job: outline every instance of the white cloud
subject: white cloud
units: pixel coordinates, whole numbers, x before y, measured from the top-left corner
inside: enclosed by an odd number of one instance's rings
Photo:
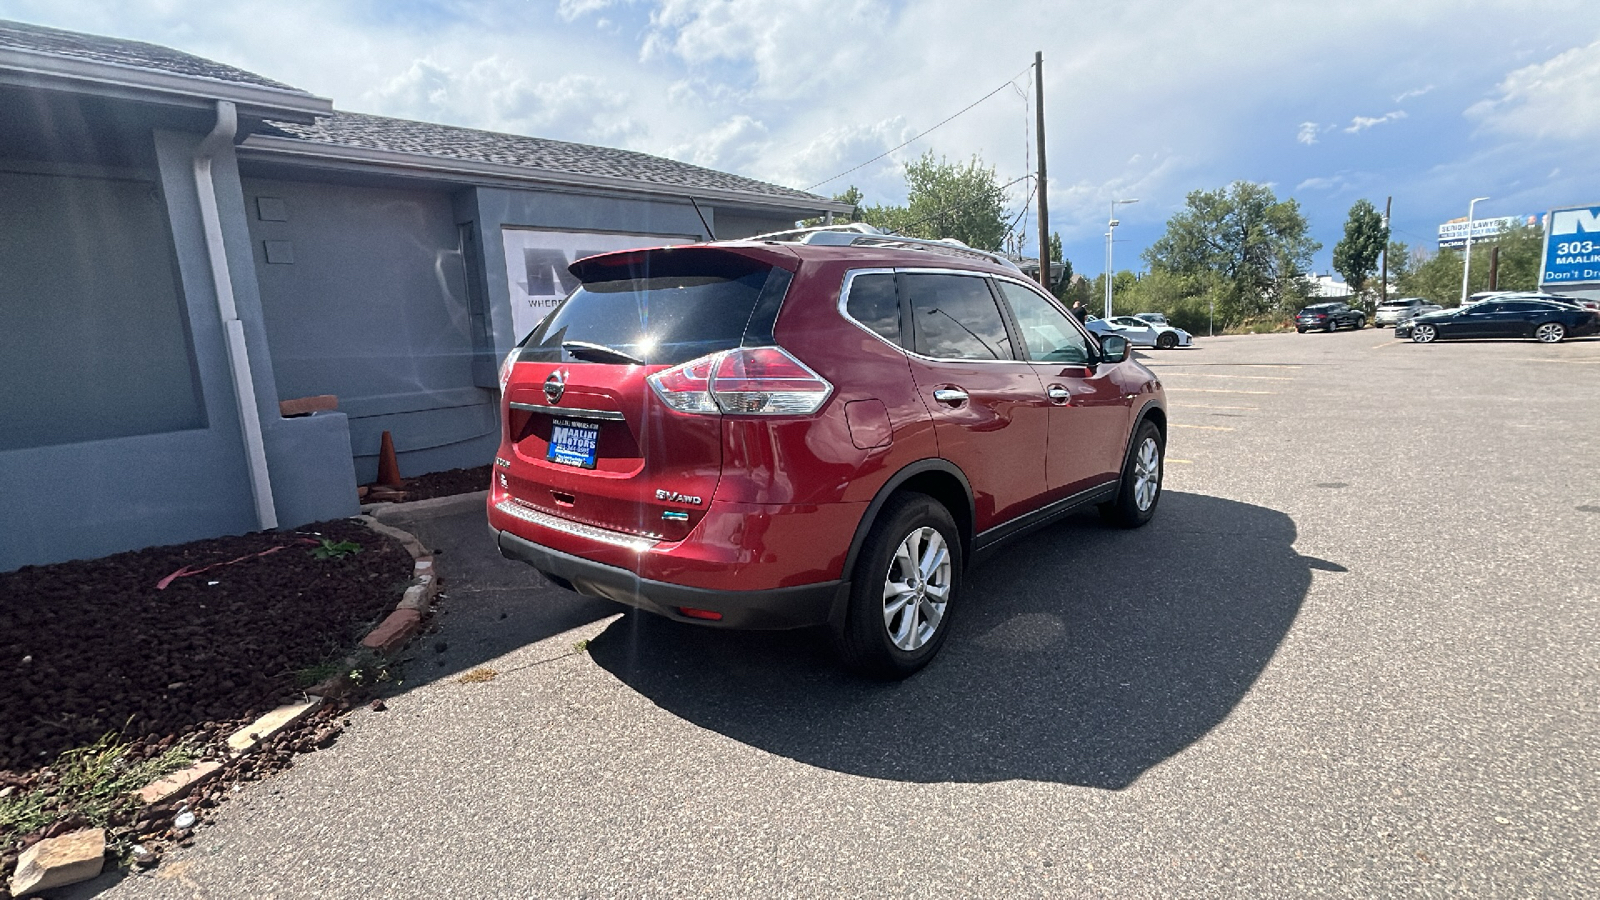
[[[1469,117],[1478,119],[1487,130],[1522,137],[1582,140],[1600,136],[1600,55],[1600,39],[1586,46],[1571,49],[1547,61],[1511,71],[1497,87],[1497,96],[1474,104],[1465,112]]]
[[[1581,194],[1592,167],[1580,147],[1544,141],[1533,153],[1527,135],[1600,134],[1594,45],[1570,52],[1574,22],[1594,22],[1594,0],[1540,0],[1544,15],[1530,16],[1520,0],[1482,0],[1464,17],[1456,0],[1262,3],[1258,0],[1124,0],[1116,4],[1072,4],[1071,15],[1039,17],[1036,5],[958,0],[913,5],[902,0],[436,0],[405,4],[267,0],[0,0],[0,17],[163,44],[234,65],[331,97],[336,107],[667,154],[801,188],[883,153],[1024,72],[1038,46],[1044,48],[1053,223],[1074,255],[1099,242],[1109,198],[1143,197],[1125,216],[1130,239],[1165,220],[1189,192],[1244,180],[1305,186],[1308,216],[1338,225],[1345,211],[1312,207],[1368,186],[1370,141],[1332,139],[1396,121],[1395,113],[1348,119],[1336,111],[1398,93],[1394,113],[1426,92],[1431,102],[1412,109],[1407,152],[1385,159],[1385,184],[1406,178],[1417,215],[1434,222],[1462,195],[1506,195],[1517,178],[1542,193]],[[904,201],[903,162],[927,150],[961,161],[977,153],[1008,182],[1034,166],[1030,102],[1007,88],[910,146],[816,190],[829,195],[854,182],[873,203]],[[1487,97],[1470,115],[1480,130],[1470,145],[1437,111],[1466,108]],[[1298,110],[1295,134],[1296,148],[1287,147],[1284,110]],[[1484,72],[1511,74],[1486,94]],[[1344,172],[1346,184],[1322,185],[1323,172]]]
[[[1378,125],[1407,118],[1407,114],[1402,110],[1395,110],[1378,117],[1371,117],[1357,116],[1352,118],[1351,125],[1343,129],[1347,133],[1358,133]]]
[[[613,5],[613,0],[560,0],[558,7],[558,16],[564,21],[572,21],[587,14],[606,9]]]
[[[768,137],[768,129],[764,124],[742,113],[733,117],[698,136],[692,141],[669,148],[665,155],[702,166],[727,170],[747,170],[753,158],[760,154]]]
[[[606,143],[624,142],[643,127],[629,114],[629,96],[599,77],[568,73],[548,82],[528,77],[523,67],[491,55],[461,70],[428,58],[413,61],[407,69],[360,98],[363,108],[401,117],[473,125],[501,131]]]

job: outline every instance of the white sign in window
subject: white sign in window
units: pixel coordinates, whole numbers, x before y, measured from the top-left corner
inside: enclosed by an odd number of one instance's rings
[[[687,243],[696,239],[691,237],[605,232],[574,232],[505,227],[502,230],[514,330],[518,341],[527,335],[578,283],[567,267],[577,259],[604,252]]]

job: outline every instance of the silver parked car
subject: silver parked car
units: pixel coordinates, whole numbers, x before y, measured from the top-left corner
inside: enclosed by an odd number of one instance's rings
[[[1132,316],[1116,316],[1106,321],[1090,315],[1085,324],[1088,329],[1097,334],[1122,336],[1135,346],[1168,349],[1192,346],[1192,336],[1189,332],[1166,324],[1157,324]]]
[[[1422,312],[1440,308],[1424,298],[1415,297],[1388,299],[1378,305],[1373,320],[1374,327],[1393,326],[1409,319]]]

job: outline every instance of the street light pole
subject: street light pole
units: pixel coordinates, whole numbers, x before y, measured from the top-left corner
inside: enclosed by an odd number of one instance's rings
[[[1113,266],[1113,253],[1114,229],[1119,224],[1115,212],[1116,206],[1140,202],[1138,198],[1114,200],[1110,205],[1110,216],[1108,224],[1106,260],[1106,276],[1104,318],[1108,319],[1112,318],[1113,290],[1114,273]]]
[[[1469,215],[1467,220],[1466,239],[1464,258],[1462,289],[1459,304],[1464,306],[1468,295],[1468,282],[1470,271],[1470,256],[1471,250],[1475,203],[1491,198],[1485,197],[1479,197],[1471,200],[1469,204]]]

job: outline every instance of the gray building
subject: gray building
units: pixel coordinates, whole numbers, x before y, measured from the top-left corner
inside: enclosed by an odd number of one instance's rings
[[[251,73],[158,46],[0,21],[0,570],[355,514],[357,485],[374,479],[381,432],[392,432],[404,476],[489,462],[497,443],[497,362],[572,283],[564,267],[577,254],[633,246],[743,236],[790,227],[797,218],[848,211],[848,206],[798,191],[635,152],[334,111],[331,101]],[[338,410],[285,418],[280,402],[331,393]]]

